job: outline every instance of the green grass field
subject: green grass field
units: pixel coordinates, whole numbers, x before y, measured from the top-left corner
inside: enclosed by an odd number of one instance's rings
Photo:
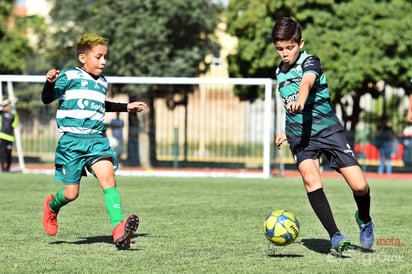
[[[411,234],[412,206],[410,202],[412,184],[406,181],[386,180],[370,180],[372,191],[372,214],[375,224],[375,240],[374,252],[364,253],[359,248],[359,232],[353,217],[355,206],[351,192],[342,179],[325,179],[325,189],[340,229],[352,239],[353,247],[345,253],[344,258],[336,258],[328,254],[330,244],[326,233],[310,207],[300,178],[273,178],[266,180],[256,179],[117,177],[125,216],[134,212],[140,216],[141,222],[134,244],[130,250],[118,251],[112,243],[111,228],[104,205],[102,193],[95,179],[90,177],[83,180],[79,199],[62,209],[59,216],[59,233],[54,237],[46,236],[41,224],[43,200],[47,194],[54,193],[61,186],[49,175],[4,174],[0,175],[1,224],[0,231],[0,273],[7,273],[409,273],[412,250],[411,246],[412,238]],[[263,219],[270,210],[286,208],[294,212],[301,224],[301,231],[296,241],[287,247],[270,247],[262,232]]]

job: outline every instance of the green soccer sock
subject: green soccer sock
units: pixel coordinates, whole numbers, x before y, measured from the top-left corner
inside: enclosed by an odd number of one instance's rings
[[[114,227],[122,221],[123,217],[122,212],[122,208],[120,196],[117,188],[115,187],[111,187],[109,188],[103,189],[105,205],[112,225],[112,227]]]
[[[54,197],[55,198],[50,201],[50,208],[53,212],[58,213],[61,207],[62,207],[68,203],[64,196],[64,188],[63,188],[59,190],[58,190]]]

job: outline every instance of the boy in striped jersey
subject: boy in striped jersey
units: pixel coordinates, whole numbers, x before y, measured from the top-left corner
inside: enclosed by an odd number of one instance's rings
[[[108,49],[108,41],[99,35],[88,33],[81,37],[77,45],[77,54],[80,66],[65,69],[61,71],[54,69],[47,71],[46,80],[42,93],[42,100],[44,104],[49,104],[55,100],[59,102],[56,118],[57,127],[62,134],[59,140],[55,155],[55,180],[63,183],[64,187],[57,191],[55,195],[49,195],[44,202],[43,226],[47,234],[54,236],[58,232],[57,216],[61,208],[78,197],[81,177],[86,175],[85,168],[96,177],[103,191],[105,205],[108,212],[113,229],[113,241],[117,248],[122,249],[129,247],[134,233],[137,229],[139,224],[139,217],[133,214],[123,221],[121,199],[116,185],[115,172],[118,166],[117,156],[109,146],[109,142],[105,135],[105,123],[104,119],[106,111],[117,112],[142,112],[147,106],[144,102],[114,103],[106,100],[108,84],[105,78],[101,74],[106,64]]]
[[[355,218],[360,230],[360,241],[363,248],[371,248],[374,242],[373,225],[370,215],[370,194],[369,187],[355,156],[344,134],[344,129],[339,120],[330,101],[330,97],[326,77],[318,57],[302,50],[304,44],[299,23],[288,17],[278,19],[272,30],[272,40],[281,62],[276,71],[276,76],[278,84],[278,89],[286,111],[286,122],[285,133],[279,134],[275,139],[276,145],[279,149],[286,140],[289,144],[298,169],[302,177],[305,189],[311,206],[331,238],[331,250],[339,255],[350,244],[350,240],[340,232],[335,222],[329,203],[323,190],[319,161],[322,154],[329,160],[330,166],[341,174],[351,189],[358,209],[355,214]]]

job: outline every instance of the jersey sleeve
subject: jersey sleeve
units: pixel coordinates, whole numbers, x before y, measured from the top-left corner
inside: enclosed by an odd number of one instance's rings
[[[41,99],[44,104],[48,104],[54,101],[55,100],[54,95],[54,87],[55,83],[53,81],[53,83],[46,81],[43,88],[42,93]]]
[[[127,103],[118,103],[109,101],[105,101],[105,108],[106,112],[127,112]]]
[[[56,99],[59,99],[66,91],[69,84],[69,80],[65,71],[62,71],[59,76],[55,83],[54,90],[54,95]]]
[[[322,73],[322,68],[319,57],[315,56],[310,56],[303,62],[302,67],[302,69],[304,74],[308,72],[310,72],[315,74],[319,77]]]

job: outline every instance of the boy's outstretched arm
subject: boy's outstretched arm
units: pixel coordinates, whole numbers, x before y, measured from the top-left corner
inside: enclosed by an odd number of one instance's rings
[[[140,112],[147,108],[148,107],[146,103],[142,102],[119,103],[115,102],[107,101],[106,99],[105,104],[106,113],[107,112]]]
[[[127,111],[130,112],[140,112],[147,108],[148,107],[146,103],[142,102],[129,102],[127,106]]]
[[[316,75],[312,73],[306,73],[302,78],[298,95],[297,101],[295,101],[291,102],[286,105],[286,109],[291,112],[298,113],[303,111],[304,107],[304,106],[309,95],[310,90],[314,84],[314,83],[316,79]]]

